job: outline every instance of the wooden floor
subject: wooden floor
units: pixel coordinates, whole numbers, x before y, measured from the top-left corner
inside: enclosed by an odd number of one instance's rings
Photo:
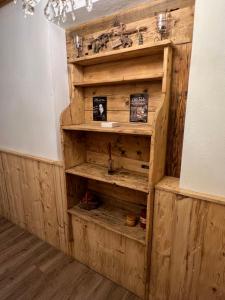
[[[69,299],[82,300],[90,299],[91,300],[108,300],[112,299],[121,300],[138,300],[139,298],[107,279],[47,244],[31,234],[23,230],[17,226],[0,217],[0,300],[8,299],[15,300],[28,300],[39,299],[46,300],[50,299],[63,300]]]

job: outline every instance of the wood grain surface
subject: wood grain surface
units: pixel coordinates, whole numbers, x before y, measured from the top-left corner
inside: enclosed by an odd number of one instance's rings
[[[225,299],[225,283],[224,279],[225,265],[225,246],[224,242],[225,228],[225,208],[224,203],[215,203],[211,195],[212,201],[200,198],[193,192],[186,195],[187,191],[183,194],[182,190],[174,186],[178,179],[167,178],[157,185],[154,210],[153,241],[152,254],[150,299],[154,300],[157,299],[163,300],[184,299],[188,300],[195,299],[204,299],[208,300]]]
[[[64,171],[57,161],[55,164],[51,161],[19,154],[11,152],[0,152],[0,214],[14,223],[29,231],[45,241],[67,253],[68,253],[67,224],[67,208],[65,200]]]
[[[140,299],[131,293],[71,258],[67,256],[58,250],[29,233],[7,221],[6,219],[0,217],[0,300],[9,300],[29,300],[33,299],[40,300],[48,300],[52,299],[57,300],[93,300],[136,300]]]

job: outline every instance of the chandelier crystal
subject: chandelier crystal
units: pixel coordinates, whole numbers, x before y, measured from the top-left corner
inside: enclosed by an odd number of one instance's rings
[[[58,23],[58,24],[67,22],[68,16],[73,20],[71,21],[75,21],[76,18],[75,11],[77,8],[77,4],[78,0],[48,0],[48,1],[44,9],[44,13],[46,17],[49,21]],[[41,0],[22,0],[22,8],[24,12],[24,16],[26,17],[29,15],[33,15],[35,11],[35,7],[38,5]],[[92,11],[93,5],[93,0],[85,0],[85,5],[88,12]],[[15,4],[18,0],[13,0]]]

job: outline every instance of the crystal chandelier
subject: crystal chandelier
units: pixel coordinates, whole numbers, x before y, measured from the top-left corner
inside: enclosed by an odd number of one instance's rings
[[[63,23],[67,21],[69,15],[74,22],[76,18],[75,13],[76,8],[77,10],[77,4],[78,0],[48,0],[48,1],[44,9],[44,13],[47,19],[52,22],[57,22],[58,24]],[[25,17],[28,15],[33,15],[35,10],[35,6],[42,0],[22,0],[22,9],[23,7]],[[93,0],[85,0],[85,5],[89,13],[92,10],[93,6]],[[14,0],[15,4],[17,0]]]

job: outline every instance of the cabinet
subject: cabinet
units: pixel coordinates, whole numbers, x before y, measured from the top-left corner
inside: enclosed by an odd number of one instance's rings
[[[65,175],[67,190],[67,206],[70,223],[71,250],[74,257],[143,298],[148,287],[147,283],[149,274],[152,228],[152,221],[154,194],[154,186],[164,176],[166,149],[172,54],[171,41],[165,40],[157,43],[143,45],[125,49],[106,52],[76,59],[69,64],[71,103],[63,113],[61,119],[62,139],[64,155]],[[130,107],[130,95],[136,93],[149,93],[148,118],[148,123],[129,123]],[[120,122],[120,127],[108,128],[102,128],[100,122],[93,121],[93,96],[107,96],[107,120]],[[78,205],[80,199],[88,188],[101,199],[102,204],[98,209],[89,211],[81,209]],[[126,215],[131,212],[139,213],[143,208],[147,208],[147,223],[145,231],[138,225],[134,227],[125,226]],[[114,175],[108,175],[107,168],[108,159],[107,146],[111,142],[115,171]]]

